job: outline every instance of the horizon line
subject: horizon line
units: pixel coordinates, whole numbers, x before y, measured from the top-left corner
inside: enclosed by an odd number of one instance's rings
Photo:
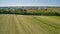
[[[20,6],[0,6],[1,7],[22,7]],[[60,7],[60,6],[45,6],[48,7]],[[25,6],[28,7],[30,6]],[[41,6],[36,6],[39,7]],[[32,7],[33,7],[33,6],[32,5]]]

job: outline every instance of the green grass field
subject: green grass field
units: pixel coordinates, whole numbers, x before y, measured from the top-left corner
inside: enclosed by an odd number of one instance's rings
[[[22,15],[8,14],[0,14],[0,34],[60,34],[60,16],[34,16],[28,15],[30,16],[26,15]]]

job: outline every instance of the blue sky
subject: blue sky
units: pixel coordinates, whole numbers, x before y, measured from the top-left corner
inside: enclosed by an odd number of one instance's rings
[[[0,0],[0,6],[60,6],[60,0]]]

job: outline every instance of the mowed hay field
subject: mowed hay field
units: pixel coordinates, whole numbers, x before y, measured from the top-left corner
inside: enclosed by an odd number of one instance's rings
[[[0,14],[0,34],[60,34],[60,16],[36,16],[26,15],[22,15],[8,14]]]

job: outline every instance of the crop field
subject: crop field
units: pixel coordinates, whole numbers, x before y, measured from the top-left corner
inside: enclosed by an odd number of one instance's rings
[[[0,34],[60,34],[60,16],[38,16],[26,15],[22,15],[8,14],[0,14]]]

